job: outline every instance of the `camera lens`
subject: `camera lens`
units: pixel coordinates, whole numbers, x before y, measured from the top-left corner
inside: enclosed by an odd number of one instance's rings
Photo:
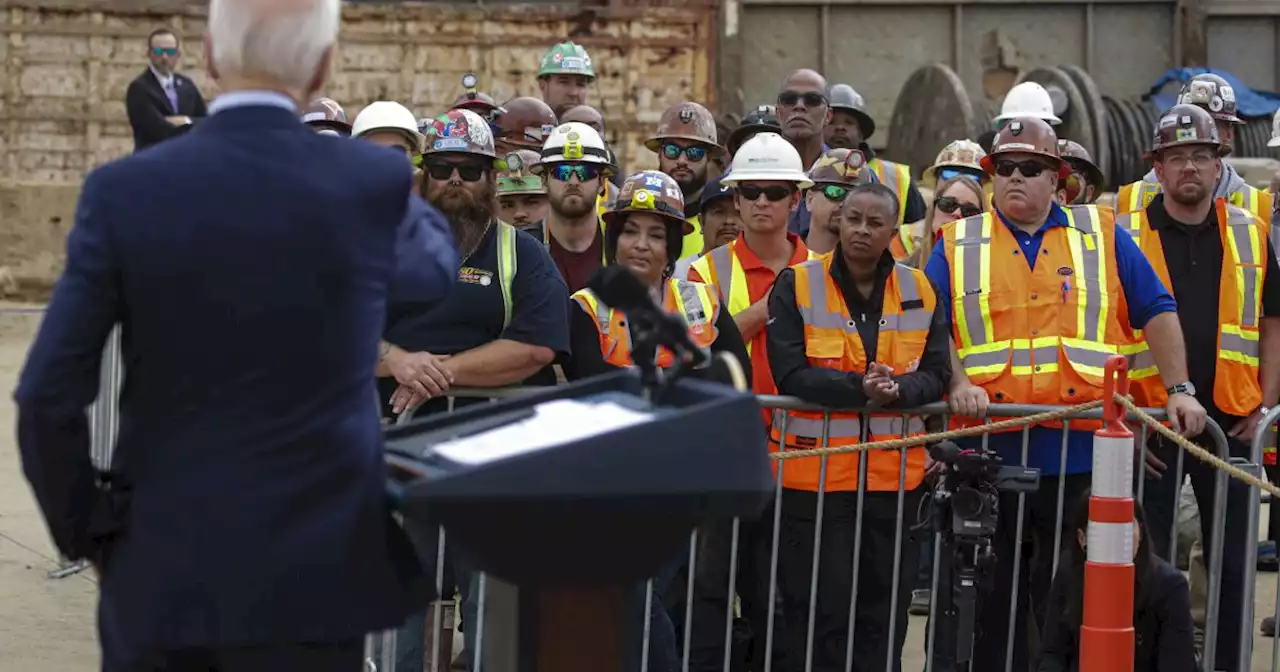
[[[952,510],[957,517],[964,520],[975,520],[987,512],[988,506],[987,496],[975,489],[968,486],[957,488],[951,499]]]

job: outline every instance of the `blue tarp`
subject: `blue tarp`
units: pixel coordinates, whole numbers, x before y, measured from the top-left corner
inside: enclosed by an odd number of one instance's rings
[[[1243,118],[1252,118],[1271,117],[1280,106],[1280,94],[1253,90],[1230,73],[1222,70],[1203,68],[1183,68],[1169,70],[1153,85],[1151,99],[1161,111],[1175,105],[1178,89],[1182,84],[1196,75],[1208,72],[1219,75],[1228,81],[1233,87],[1237,102],[1237,115]],[[1158,92],[1170,82],[1177,82],[1180,86],[1167,92]]]

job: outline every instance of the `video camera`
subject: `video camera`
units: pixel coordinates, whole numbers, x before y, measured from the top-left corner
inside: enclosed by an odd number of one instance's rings
[[[996,531],[1000,512],[1000,492],[1031,493],[1039,489],[1040,470],[1019,466],[1005,466],[995,452],[983,449],[962,449],[951,441],[944,441],[928,447],[931,458],[947,467],[935,486],[929,518],[920,525],[932,527],[936,542],[940,544],[938,580],[935,602],[939,624],[935,631],[938,640],[933,648],[935,669],[967,670],[972,657],[974,631],[980,588],[986,569],[996,562],[991,542]]]

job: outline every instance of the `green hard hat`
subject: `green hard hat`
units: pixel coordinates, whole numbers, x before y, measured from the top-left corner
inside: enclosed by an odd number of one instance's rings
[[[546,52],[541,61],[538,77],[557,74],[579,75],[594,78],[595,74],[591,58],[583,47],[570,41],[567,41],[556,45]]]

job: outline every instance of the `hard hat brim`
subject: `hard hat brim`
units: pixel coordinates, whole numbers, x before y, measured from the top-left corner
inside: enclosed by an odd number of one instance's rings
[[[723,146],[713,143],[708,143],[705,138],[698,137],[686,134],[675,134],[669,135],[654,136],[645,141],[645,147],[655,153],[659,152],[663,140],[674,139],[681,139],[699,143],[708,147],[710,153],[719,154],[727,151]]]
[[[1029,117],[1038,118],[1053,126],[1061,125],[1062,121],[1059,117],[1051,114],[1047,116],[1033,114],[1019,113],[1014,113],[1010,114],[1002,114],[994,118],[993,121],[998,122],[1008,121],[1014,119],[1022,117]]]
[[[1280,136],[1277,136],[1270,139],[1267,144],[1268,147],[1280,147]]]
[[[727,149],[730,153],[736,152],[746,140],[744,136],[752,133],[769,132],[780,133],[782,128],[778,125],[770,124],[750,124],[737,127],[730,133],[726,143]]]
[[[802,173],[780,172],[762,172],[748,174],[737,177],[732,177],[732,173],[722,178],[721,184],[731,187],[736,188],[743,182],[763,182],[770,181],[789,182],[795,184],[800,190],[808,189],[814,186],[814,182]]]
[[[833,104],[830,109],[844,111],[853,115],[861,131],[864,141],[873,136],[876,129],[876,125],[874,119],[867,113],[863,110],[850,106]]]
[[[600,217],[605,223],[606,228],[613,226],[615,221],[619,216],[631,214],[653,214],[659,216],[665,221],[678,223],[681,227],[683,237],[693,233],[695,229],[694,225],[686,219],[679,218],[663,213],[652,210],[630,209],[622,209],[620,210],[609,210],[601,214]]]

